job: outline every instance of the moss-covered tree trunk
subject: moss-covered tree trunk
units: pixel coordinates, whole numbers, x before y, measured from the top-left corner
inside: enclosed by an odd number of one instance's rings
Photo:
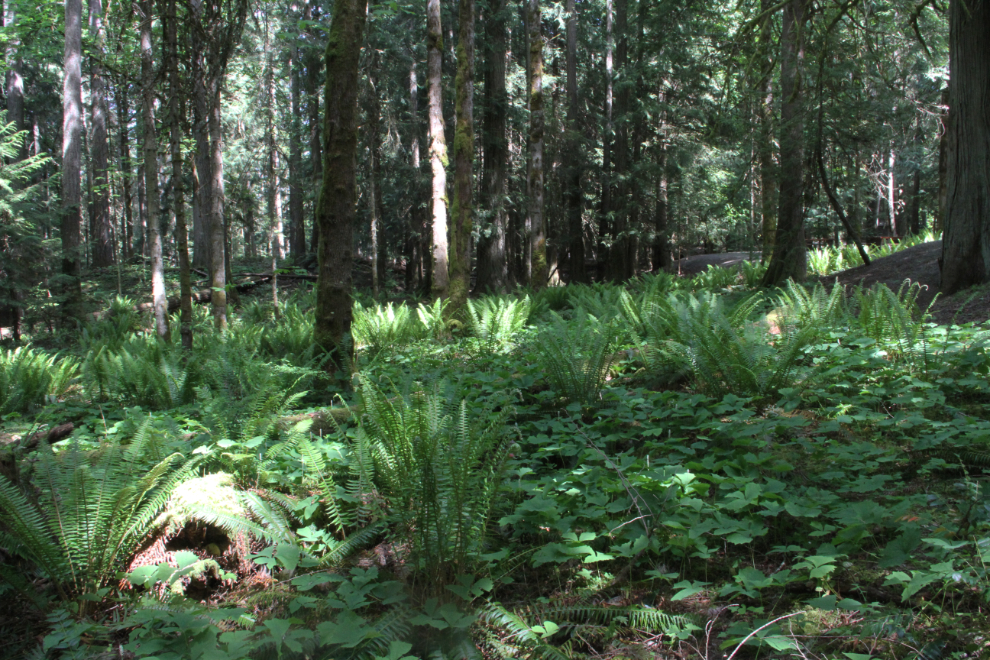
[[[805,278],[807,266],[804,225],[803,195],[804,191],[804,110],[802,82],[802,65],[804,57],[804,32],[808,0],[790,0],[784,7],[780,55],[781,69],[780,178],[778,225],[776,231],[772,256],[763,280],[764,286],[777,286],[789,279],[800,281]]]
[[[331,354],[329,368],[344,367],[345,353],[351,347],[353,234],[356,202],[356,157],[358,122],[359,64],[366,16],[367,0],[335,0],[328,43],[325,56],[327,75],[325,90],[325,105],[323,178],[316,216],[319,227],[317,299],[314,340]]]
[[[473,224],[473,165],[474,145],[473,114],[475,41],[475,11],[474,0],[459,0],[459,31],[457,47],[457,71],[455,81],[455,108],[456,122],[454,142],[454,185],[451,218],[452,223],[450,261],[450,297],[453,312],[466,303],[470,287],[471,261],[471,244]]]
[[[546,242],[546,231],[544,213],[544,109],[543,86],[543,51],[542,18],[539,0],[529,0],[527,7],[527,26],[529,38],[530,104],[529,147],[530,152],[528,178],[531,258],[532,264],[530,286],[537,290],[544,288],[547,283],[549,272]]]

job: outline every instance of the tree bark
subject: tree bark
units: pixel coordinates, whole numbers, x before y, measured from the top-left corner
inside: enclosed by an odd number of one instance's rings
[[[507,217],[505,205],[506,193],[506,170],[508,151],[506,130],[507,126],[508,102],[506,85],[507,29],[505,14],[507,9],[506,0],[497,0],[492,5],[485,22],[485,37],[484,91],[482,129],[483,157],[480,206],[490,219],[479,235],[476,289],[480,291],[503,292],[508,288]]]
[[[475,44],[475,9],[474,0],[459,0],[457,59],[457,71],[455,81],[455,110],[456,122],[454,144],[454,185],[451,215],[450,290],[451,312],[455,312],[466,304],[470,286],[471,264],[471,245],[473,225],[473,167],[474,145],[473,113]]]
[[[82,5],[81,0],[65,0],[65,31],[63,101],[62,184],[62,211],[61,228],[62,272],[65,278],[63,313],[68,319],[80,319],[82,314],[82,295],[80,277],[80,229],[82,218],[82,133],[81,44],[82,38],[81,23]]]
[[[614,59],[615,53],[613,0],[606,0],[605,21],[605,37],[606,47],[604,59],[605,75],[604,125],[602,139],[602,170],[598,252],[597,261],[599,278],[605,277],[609,262],[609,254],[611,245],[613,201],[612,166],[612,150],[614,134],[613,118],[614,106]]]
[[[294,58],[290,61],[291,91],[291,108],[292,112],[289,151],[289,181],[290,253],[294,262],[298,264],[306,256],[306,240],[303,207],[303,191],[301,179],[301,147],[300,143],[301,127],[299,119],[300,115],[300,87],[299,54],[297,49]]]
[[[628,76],[628,0],[615,0],[615,28],[616,43],[615,54],[617,78],[622,83],[615,97],[614,113],[617,124],[613,149],[615,185],[612,202],[613,230],[614,240],[609,255],[609,271],[612,279],[623,280],[630,278],[632,269],[628,258],[630,238],[629,231],[629,185],[628,181],[629,155],[628,113],[630,104],[630,83]]]
[[[760,174],[761,226],[762,241],[761,262],[765,263],[770,257],[773,248],[776,228],[776,213],[777,191],[774,167],[773,89],[772,80],[774,66],[771,49],[773,15],[771,11],[774,0],[761,0],[760,10],[764,14],[760,30],[759,43],[760,59],[763,70],[759,86],[760,97],[759,101],[760,141],[758,152]]]
[[[941,291],[948,295],[971,286],[990,281],[990,107],[987,103],[990,93],[990,7],[989,0],[953,0],[950,4],[950,69],[949,96],[951,144],[947,159],[947,187],[941,273]]]
[[[430,159],[432,175],[431,198],[432,226],[432,290],[434,297],[447,298],[449,288],[446,181],[447,151],[442,110],[442,70],[443,40],[440,11],[440,0],[427,0],[427,44],[429,133],[430,147]]]
[[[369,105],[368,122],[370,128],[369,142],[368,185],[371,250],[371,263],[372,287],[374,295],[378,296],[380,285],[380,253],[377,180],[379,173],[379,163],[378,152],[380,141],[380,117],[381,109],[374,77],[370,73],[368,79],[371,98]],[[377,68],[377,62],[373,60],[371,67],[373,71]]]
[[[807,259],[805,242],[803,197],[804,187],[804,111],[802,81],[802,67],[804,55],[804,31],[808,0],[790,0],[784,7],[780,57],[781,67],[781,102],[780,151],[781,164],[778,221],[772,256],[763,280],[764,286],[776,286],[788,279],[803,281],[806,275]]]
[[[319,191],[323,178],[322,168],[323,164],[320,111],[320,91],[319,78],[323,63],[322,58],[315,54],[316,49],[312,48],[307,52],[306,61],[306,88],[309,131],[310,160],[311,164],[313,186],[317,194],[313,206],[314,219],[311,239],[310,243],[315,253],[318,248],[318,236],[319,224],[316,219]],[[317,16],[313,9],[313,2],[307,2],[304,11],[304,20],[315,20]]]
[[[318,204],[319,240],[319,266],[314,333],[314,341],[330,353],[329,367],[342,369],[351,350],[353,231],[356,202],[356,163],[358,116],[359,65],[368,0],[335,0],[329,38],[325,56],[327,75],[325,91],[326,119],[324,127],[325,134],[324,175]]]
[[[188,238],[184,195],[185,197],[182,145],[182,125],[185,114],[184,88],[179,74],[176,0],[165,0],[163,14],[165,19],[164,28],[166,47],[166,64],[169,83],[169,112],[173,207],[176,223],[176,235],[180,277],[180,335],[183,348],[190,352],[193,348],[191,272],[188,248]]]
[[[407,235],[405,285],[408,293],[425,287],[427,278],[425,254],[429,253],[429,242],[427,238],[425,193],[421,171],[420,139],[421,135],[418,110],[419,88],[414,50],[410,48],[409,95],[409,110],[410,160],[412,178],[409,223]]]
[[[155,97],[155,75],[152,47],[152,36],[153,6],[151,0],[144,0],[142,6],[143,15],[140,26],[140,41],[143,101],[144,161],[145,184],[148,213],[149,247],[151,263],[151,271],[153,315],[156,334],[167,341],[170,336],[167,311],[167,301],[165,289],[160,220],[158,177],[157,142],[154,107]]]
[[[530,236],[532,267],[530,285],[535,291],[546,287],[549,274],[546,243],[546,230],[544,214],[544,110],[543,87],[543,51],[542,18],[539,0],[528,0],[527,26],[529,35],[530,103],[529,147],[530,153],[528,178],[529,200]]]
[[[121,180],[123,219],[122,255],[124,259],[130,259],[132,252],[133,229],[132,206],[132,182],[133,170],[131,161],[129,123],[130,119],[128,93],[128,83],[125,77],[121,77],[121,81],[116,85],[117,95],[116,103],[117,107]]]
[[[948,190],[948,164],[950,156],[955,151],[951,142],[949,102],[949,91],[948,88],[942,90],[941,103],[943,110],[939,118],[940,129],[939,146],[938,180],[939,184],[937,202],[937,210],[934,231],[938,234],[943,233]]]
[[[193,266],[210,270],[212,266],[210,235],[210,224],[209,201],[212,196],[212,179],[208,130],[209,103],[206,82],[205,52],[202,41],[193,35],[190,42],[193,112],[194,120],[192,130],[196,147],[195,152],[193,235],[194,246],[193,255]]]
[[[574,283],[586,283],[583,217],[583,194],[581,183],[583,174],[579,120],[579,104],[577,80],[577,13],[575,0],[567,0],[566,7],[567,14],[566,31],[567,52],[566,57],[566,82],[568,103],[567,114],[567,149],[568,167],[567,198],[569,245],[569,271],[570,281]]]
[[[110,209],[108,135],[107,134],[107,108],[105,87],[100,59],[103,53],[102,0],[89,0],[89,36],[92,41],[95,54],[90,56],[90,86],[91,106],[90,115],[92,134],[90,157],[93,174],[93,218],[94,242],[92,250],[94,268],[106,267],[114,264],[115,250],[113,243],[113,230]]]
[[[668,178],[666,168],[666,145],[661,142],[657,154],[657,166],[656,195],[654,226],[654,240],[652,260],[653,271],[657,272],[669,268],[670,264],[670,252],[667,235],[668,231]]]
[[[275,58],[270,48],[269,35],[269,30],[266,24],[265,31],[266,71],[265,80],[266,109],[265,113],[266,119],[267,167],[267,195],[268,217],[271,234],[270,242],[273,259],[277,261],[283,259],[283,223],[282,219],[279,157],[276,132],[275,115],[276,97],[274,83]]]
[[[225,202],[223,172],[223,151],[220,90],[222,77],[215,77],[210,82],[209,134],[210,142],[210,167],[211,179],[209,205],[209,218],[212,288],[211,306],[215,324],[218,329],[223,330],[227,325],[227,294],[226,287],[228,267],[226,225],[224,211]]]

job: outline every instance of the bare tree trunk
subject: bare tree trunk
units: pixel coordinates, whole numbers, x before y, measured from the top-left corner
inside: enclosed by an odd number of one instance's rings
[[[661,142],[657,152],[657,162],[656,199],[654,225],[655,236],[653,248],[652,263],[654,271],[666,270],[670,265],[670,252],[668,240],[668,178],[666,168],[666,146]]]
[[[62,272],[65,277],[63,312],[68,319],[80,319],[82,314],[82,295],[80,277],[80,228],[82,220],[82,128],[81,49],[81,0],[65,0],[65,35],[63,101],[62,188],[62,219],[61,226]]]
[[[790,0],[784,7],[783,26],[781,38],[781,127],[780,142],[781,166],[778,223],[771,260],[763,280],[764,286],[776,286],[791,278],[802,282],[806,275],[807,259],[805,242],[803,196],[804,188],[804,115],[802,81],[802,64],[804,56],[804,30],[808,0]]]
[[[335,0],[326,55],[327,79],[325,91],[326,114],[325,133],[324,176],[318,205],[319,239],[319,267],[314,334],[314,340],[331,354],[330,368],[342,369],[351,347],[353,238],[353,227],[356,203],[356,180],[355,163],[357,146],[359,67],[368,0]]]
[[[568,168],[567,197],[569,242],[570,246],[569,274],[571,282],[581,283],[586,281],[584,248],[582,172],[579,117],[579,104],[577,80],[577,13],[575,0],[567,0],[566,7],[567,14],[566,31],[567,52],[566,57],[566,82],[568,103],[567,114],[567,150]]]
[[[114,263],[115,250],[113,243],[112,219],[110,214],[109,167],[106,93],[100,59],[103,53],[102,4],[101,0],[89,0],[89,34],[95,50],[95,56],[90,55],[90,80],[92,141],[90,155],[93,174],[93,227],[94,231],[93,260],[94,267],[107,267]]]
[[[300,81],[298,49],[290,63],[291,89],[292,129],[289,137],[290,141],[289,166],[289,187],[290,245],[292,260],[298,264],[306,255],[306,240],[303,209],[303,189],[300,179],[301,175],[300,114]]]
[[[938,167],[939,185],[937,202],[938,202],[936,219],[934,230],[937,234],[941,234],[944,228],[944,223],[948,192],[948,165],[950,154],[954,154],[954,149],[951,140],[953,134],[950,130],[949,89],[947,88],[942,91],[941,100],[943,111],[940,116],[939,159]]]
[[[505,14],[508,5],[505,0],[499,0],[491,5],[490,14],[485,21],[485,41],[484,88],[482,140],[483,144],[483,165],[480,207],[486,211],[490,220],[479,235],[476,290],[502,292],[508,288],[507,215],[505,206],[506,190],[506,170],[508,154],[506,127],[508,104],[506,85],[507,30]]]
[[[628,79],[628,0],[616,0],[615,9],[615,32],[617,37],[616,52],[616,68],[622,84],[616,96],[614,110],[617,123],[614,146],[614,175],[617,180],[614,187],[613,210],[613,228],[614,242],[610,252],[609,269],[612,279],[625,280],[631,276],[631,266],[628,258],[630,238],[629,231],[629,186],[628,181],[629,159],[629,136],[627,116],[630,104],[630,85]]]
[[[155,74],[152,50],[152,36],[153,6],[151,0],[145,0],[142,4],[143,15],[140,26],[140,38],[142,73],[145,184],[147,198],[154,325],[158,336],[168,340],[170,336],[168,321],[160,224],[157,148],[154,107],[155,97]]]
[[[902,236],[902,230],[897,221],[896,205],[895,172],[894,173],[896,158],[895,153],[892,146],[888,156],[888,180],[887,193],[888,221],[889,231],[896,236]]]
[[[227,242],[224,209],[225,200],[224,195],[221,107],[220,91],[221,81],[216,77],[210,84],[210,97],[209,120],[211,188],[208,208],[209,214],[212,288],[211,305],[215,324],[218,329],[225,329],[227,325],[227,295],[226,287],[228,266],[226,246]]]
[[[466,304],[470,286],[471,264],[471,243],[473,224],[473,167],[474,145],[473,114],[475,42],[475,11],[474,0],[459,0],[457,59],[457,72],[455,86],[455,106],[456,126],[454,142],[454,191],[451,215],[452,229],[452,247],[450,255],[450,297],[453,312]]]
[[[266,67],[265,82],[266,102],[267,162],[267,185],[268,218],[272,237],[270,242],[273,252],[273,259],[277,261],[283,259],[283,231],[281,213],[281,203],[278,147],[276,138],[275,111],[276,99],[274,85],[274,69],[275,65],[274,54],[270,51],[269,36],[269,29],[266,24],[264,48],[266,52]]]
[[[759,86],[760,92],[759,106],[760,140],[758,152],[760,175],[762,238],[761,262],[765,263],[770,257],[774,244],[774,237],[776,229],[776,202],[777,192],[774,168],[773,92],[772,77],[774,65],[771,49],[773,15],[771,11],[774,0],[761,0],[760,8],[763,13],[763,20],[760,30],[760,60],[763,71]]]
[[[307,58],[306,88],[309,131],[310,158],[313,184],[317,197],[313,205],[314,217],[311,242],[314,253],[318,248],[318,236],[319,224],[316,220],[319,190],[323,180],[323,161],[321,131],[319,74],[323,65],[322,58],[311,54]],[[304,7],[304,20],[316,20],[312,0]]]
[[[176,232],[178,257],[180,274],[180,333],[182,345],[187,351],[193,349],[191,272],[188,248],[188,239],[185,206],[182,143],[182,122],[185,115],[184,89],[179,75],[176,0],[164,0],[164,30],[166,45],[166,64],[169,82],[169,111],[173,206],[176,222]]]
[[[532,270],[530,286],[537,290],[545,288],[549,275],[546,242],[546,230],[544,214],[544,171],[543,162],[544,116],[542,80],[543,74],[543,51],[542,16],[538,0],[528,0],[528,10],[527,25],[529,32],[530,102],[530,120],[529,143],[530,154],[528,179],[529,183],[529,213],[531,230]]]
[[[429,120],[430,157],[432,176],[431,203],[432,217],[432,289],[434,297],[447,298],[449,288],[446,179],[447,151],[442,110],[442,32],[440,10],[440,0],[427,0],[428,113]]]
[[[606,38],[605,67],[605,91],[604,118],[605,122],[602,139],[602,171],[599,231],[599,242],[597,260],[600,280],[607,276],[607,270],[609,266],[610,236],[613,235],[611,217],[613,211],[612,152],[614,133],[613,121],[614,103],[614,60],[615,52],[613,0],[606,0],[605,23]]]
[[[117,102],[119,145],[123,216],[122,257],[129,260],[132,253],[133,228],[132,207],[132,179],[133,173],[129,140],[129,133],[128,82],[123,78],[116,87],[117,93]]]
[[[427,261],[424,256],[429,252],[427,237],[425,197],[422,187],[420,148],[420,131],[418,106],[419,94],[415,55],[411,48],[411,60],[409,76],[410,150],[410,163],[412,170],[412,194],[406,250],[408,257],[405,276],[405,285],[407,293],[417,290],[425,285],[426,275],[425,268]]]
[[[941,273],[942,293],[951,294],[970,286],[990,282],[990,124],[986,102],[990,95],[990,41],[986,38],[990,30],[990,2],[953,0],[950,4],[950,79],[949,83],[950,131],[947,172],[947,190]]]
[[[194,36],[191,40],[191,65],[193,112],[194,120],[192,130],[196,146],[195,155],[193,232],[194,247],[193,254],[193,265],[199,268],[212,269],[209,201],[212,197],[212,178],[208,129],[209,103],[205,79],[206,74],[202,41]]]

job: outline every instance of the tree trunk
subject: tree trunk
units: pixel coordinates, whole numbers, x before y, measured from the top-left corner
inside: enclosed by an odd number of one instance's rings
[[[380,263],[380,251],[377,183],[379,164],[378,152],[380,141],[380,118],[381,110],[378,95],[378,91],[373,78],[369,73],[369,92],[371,96],[367,121],[370,126],[369,144],[368,181],[371,252],[371,263],[372,287],[374,295],[378,296],[380,285],[379,277]],[[377,69],[377,62],[373,60],[371,66],[372,71]]]
[[[192,290],[185,206],[182,143],[182,124],[185,114],[184,88],[179,75],[176,0],[166,0],[163,14],[165,19],[164,30],[166,50],[166,62],[169,84],[169,112],[173,207],[176,223],[176,233],[180,278],[180,332],[182,347],[191,352],[193,345],[192,314]]]
[[[221,78],[214,78],[210,83],[209,133],[210,143],[210,171],[211,175],[210,196],[208,205],[209,219],[212,287],[211,306],[215,324],[218,329],[225,329],[227,325],[227,296],[226,286],[229,263],[226,258],[227,254],[226,246],[227,242],[224,208],[224,195],[221,105],[220,93]]]
[[[434,297],[447,298],[449,288],[446,179],[447,151],[442,110],[442,32],[440,10],[440,0],[427,0],[427,34],[428,100],[430,157],[432,176],[431,199],[432,225],[432,289]]]
[[[485,22],[485,38],[484,92],[482,130],[483,152],[483,165],[480,206],[491,220],[479,235],[476,289],[480,291],[503,292],[508,288],[507,217],[505,205],[506,191],[506,168],[508,155],[506,125],[508,106],[506,83],[507,32],[506,17],[507,5],[506,0],[497,0],[492,6]]]
[[[133,229],[132,206],[132,169],[129,139],[129,119],[128,82],[123,77],[116,87],[117,93],[117,103],[119,144],[123,217],[122,258],[130,259],[132,252]]]
[[[950,70],[949,93],[951,148],[948,152],[946,209],[941,268],[941,291],[948,295],[973,285],[990,282],[990,108],[986,101],[990,96],[990,21],[990,2],[983,0],[969,1],[953,0],[950,4]]]
[[[281,197],[279,169],[279,156],[276,136],[275,113],[276,98],[274,84],[274,78],[275,58],[270,49],[269,38],[269,30],[266,24],[265,29],[266,72],[265,79],[266,107],[265,114],[266,118],[267,148],[267,194],[268,216],[271,238],[270,244],[273,251],[272,258],[277,261],[283,259],[283,223],[281,215]]]
[[[950,155],[955,153],[951,142],[949,102],[949,91],[948,88],[942,90],[941,103],[943,110],[939,118],[940,127],[939,148],[938,178],[939,186],[938,191],[936,220],[934,230],[937,234],[942,234],[944,227],[944,222],[948,191],[948,164]]]
[[[306,62],[306,87],[309,133],[310,158],[312,174],[312,181],[316,195],[313,206],[314,217],[311,241],[311,245],[314,252],[318,249],[318,236],[319,224],[316,219],[319,192],[323,179],[322,168],[323,164],[320,111],[320,91],[319,78],[323,63],[322,58],[315,54],[315,49],[311,48],[307,53]],[[304,10],[304,20],[316,20],[317,16],[313,9],[313,1],[306,3]]]
[[[898,215],[896,211],[895,167],[896,157],[893,148],[891,148],[888,157],[888,175],[887,196],[888,224],[889,230],[892,235],[900,237],[904,235],[903,228],[898,220]]]
[[[93,206],[93,228],[94,232],[93,257],[93,265],[98,268],[110,266],[114,263],[115,249],[113,243],[112,219],[110,214],[109,167],[106,94],[102,68],[100,61],[103,53],[102,4],[101,0],[89,0],[89,36],[92,41],[95,54],[90,56],[90,81],[92,142],[90,153],[94,187]]]
[[[632,269],[628,258],[630,238],[628,222],[629,216],[629,185],[628,181],[629,157],[628,113],[630,96],[630,86],[628,76],[628,0],[616,0],[615,9],[615,31],[617,40],[615,54],[617,75],[622,84],[615,98],[614,115],[618,125],[615,131],[614,153],[614,196],[612,200],[614,241],[611,249],[608,269],[612,279],[623,280],[630,278]]]
[[[605,32],[606,48],[604,60],[605,64],[605,82],[604,123],[602,141],[602,171],[598,253],[597,260],[599,279],[605,278],[609,263],[609,253],[611,246],[612,223],[611,218],[613,210],[612,167],[612,148],[614,133],[613,121],[614,103],[614,58],[615,52],[613,0],[606,0],[605,23]]]
[[[543,74],[543,51],[542,16],[538,0],[528,0],[527,26],[529,35],[530,103],[529,147],[530,153],[528,178],[529,200],[529,213],[531,233],[530,239],[532,259],[532,266],[530,286],[536,290],[540,290],[546,286],[549,274],[546,241],[546,230],[544,214],[544,106],[542,78]]]
[[[289,151],[289,186],[290,246],[292,259],[297,265],[306,255],[306,240],[303,207],[303,191],[301,178],[300,111],[300,85],[299,58],[298,49],[290,64],[291,88],[291,107],[292,113]]]
[[[574,283],[586,282],[584,246],[582,172],[579,117],[579,104],[577,80],[577,14],[575,0],[567,0],[566,9],[567,13],[566,32],[567,51],[566,60],[566,82],[568,103],[567,114],[567,154],[568,164],[567,199],[569,246],[570,257],[569,261],[570,281]]]
[[[318,204],[319,240],[319,266],[314,334],[314,340],[331,354],[329,368],[343,369],[346,360],[345,353],[351,350],[353,231],[356,202],[356,181],[355,162],[357,149],[359,68],[368,0],[335,0],[326,55],[327,76],[325,94],[326,105],[324,175]]]
[[[774,0],[761,0],[760,8],[763,13],[763,22],[760,29],[760,60],[763,70],[759,86],[760,94],[759,104],[760,140],[758,151],[760,178],[762,249],[760,263],[765,263],[770,257],[773,248],[776,228],[776,212],[777,192],[774,168],[773,90],[772,81],[774,66],[771,47],[773,16],[771,10]]]
[[[79,319],[82,315],[82,295],[80,277],[80,229],[82,218],[82,115],[83,111],[81,81],[81,0],[65,0],[65,30],[63,104],[62,183],[62,214],[61,229],[62,271],[65,278],[63,313],[68,319]]]
[[[424,287],[426,278],[425,266],[427,262],[424,256],[429,250],[427,238],[425,197],[422,185],[420,146],[420,129],[418,105],[419,94],[415,54],[410,48],[411,61],[409,74],[410,152],[410,164],[412,171],[410,210],[406,252],[408,257],[406,266],[405,281],[406,291],[410,293]]]
[[[450,298],[453,312],[465,306],[470,288],[471,262],[471,245],[473,225],[473,167],[474,145],[473,113],[475,44],[475,9],[474,0],[459,0],[457,59],[457,72],[455,82],[455,111],[456,123],[454,143],[454,185],[451,215],[452,229],[451,233],[452,243],[450,255]]]
[[[193,237],[194,244],[193,257],[193,266],[204,269],[212,269],[209,199],[212,197],[212,178],[208,129],[209,103],[205,78],[206,74],[202,41],[194,36],[191,40],[191,65],[193,112],[194,119],[192,129],[196,147],[195,153]]]
[[[654,227],[655,232],[652,259],[653,270],[656,272],[670,268],[670,251],[667,237],[668,233],[667,223],[668,217],[668,180],[666,168],[666,146],[661,142],[657,155],[657,164],[656,197]]]
[[[16,49],[18,43],[11,41],[7,44],[6,54],[8,68],[5,82],[7,121],[14,123],[16,131],[23,131],[26,127],[24,119],[24,83],[21,71],[23,64],[22,59]],[[5,10],[2,3],[0,3],[0,26],[14,27],[15,23],[15,15],[13,10]],[[27,140],[22,138],[16,157],[18,161],[28,158]]]
[[[772,256],[763,280],[764,286],[777,286],[790,278],[802,282],[806,276],[807,260],[805,241],[803,197],[804,187],[804,117],[802,79],[802,66],[804,55],[804,29],[808,0],[790,0],[784,7],[780,57],[781,67],[781,94],[780,158],[781,162],[778,220]]]
[[[153,6],[151,0],[145,0],[142,4],[143,15],[140,26],[140,38],[143,104],[144,159],[145,186],[147,199],[151,270],[153,313],[156,334],[167,341],[170,335],[167,311],[167,301],[165,289],[159,204],[157,145],[154,110],[156,77],[152,51],[152,36]]]

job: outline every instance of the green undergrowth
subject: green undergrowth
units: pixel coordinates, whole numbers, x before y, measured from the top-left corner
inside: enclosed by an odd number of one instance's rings
[[[759,273],[742,270],[688,280],[660,274],[620,285],[571,286],[475,300],[463,316],[451,318],[440,304],[366,303],[356,308],[352,388],[338,392],[308,339],[312,299],[300,295],[279,308],[250,305],[225,335],[210,334],[204,318],[193,354],[139,332],[140,319],[121,313],[87,329],[72,351],[53,353],[30,347],[0,355],[4,428],[21,435],[67,420],[77,427],[69,439],[34,451],[8,445],[0,486],[6,599],[28,625],[3,631],[15,650],[28,657],[249,658],[715,658],[977,658],[987,653],[990,544],[990,362],[985,325],[935,326],[916,305],[917,288],[752,290]],[[134,565],[133,558],[158,539],[167,554]],[[69,494],[76,516],[68,534],[58,526]],[[103,538],[113,539],[114,552],[88,560]]]

